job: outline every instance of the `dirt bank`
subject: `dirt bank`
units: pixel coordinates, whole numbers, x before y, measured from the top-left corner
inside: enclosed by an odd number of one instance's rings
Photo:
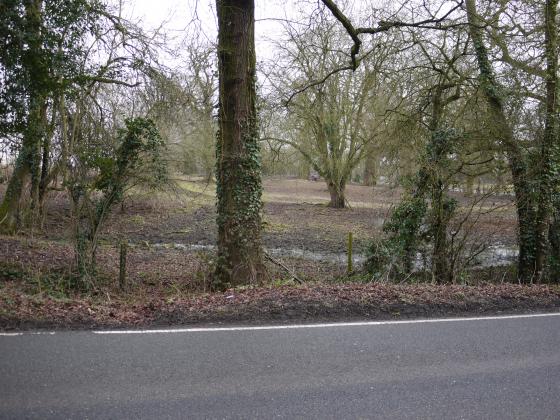
[[[350,283],[341,285],[316,284],[300,286],[269,287],[227,291],[223,293],[201,294],[183,298],[154,299],[133,302],[117,295],[109,299],[101,299],[93,297],[68,300],[48,298],[37,299],[5,287],[0,295],[0,329],[9,330],[48,328],[130,328],[189,325],[216,323],[275,323],[279,322],[363,319],[371,320],[515,313],[560,310],[560,286],[525,286],[506,284],[499,285],[461,286],[358,284]]]

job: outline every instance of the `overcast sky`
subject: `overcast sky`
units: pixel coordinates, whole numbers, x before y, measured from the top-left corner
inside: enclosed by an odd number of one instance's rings
[[[144,28],[150,31],[161,26],[177,42],[187,34],[194,36],[203,36],[212,42],[216,42],[217,32],[217,25],[215,13],[215,0],[124,0],[124,17],[134,21],[141,21]],[[272,58],[271,44],[267,41],[281,35],[281,24],[273,19],[281,19],[285,18],[294,19],[301,15],[301,9],[309,10],[317,7],[317,1],[307,0],[256,0],[256,33],[257,55],[261,59]],[[114,4],[118,4],[118,0],[111,0]],[[194,31],[199,27],[202,31]]]
[[[141,22],[141,26],[149,31],[161,27],[168,37],[167,46],[180,52],[185,44],[185,38],[196,37],[203,37],[211,43],[217,42],[217,24],[215,12],[215,0],[109,0],[114,6],[123,1],[123,16],[135,22]],[[321,4],[321,0],[255,0],[257,61],[262,62],[274,60],[274,43],[282,39],[283,30],[281,20],[286,19],[293,21],[306,21]],[[382,0],[350,0],[346,2],[347,7],[344,11],[353,19],[355,26],[370,24],[364,20],[374,15],[374,9],[385,12],[394,11],[399,8],[400,1]],[[410,10],[422,4],[430,4],[433,9],[441,4],[440,15],[457,3],[453,1],[443,1],[425,2],[425,0],[409,0]],[[174,59],[168,59],[159,57],[173,67]],[[348,37],[348,46],[352,42]]]

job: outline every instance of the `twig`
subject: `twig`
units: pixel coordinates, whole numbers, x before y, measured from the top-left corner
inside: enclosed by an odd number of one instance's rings
[[[281,262],[275,259],[266,252],[264,252],[264,254],[265,258],[282,268],[289,274],[290,274],[293,279],[299,284],[303,284],[303,281],[293,272]]]

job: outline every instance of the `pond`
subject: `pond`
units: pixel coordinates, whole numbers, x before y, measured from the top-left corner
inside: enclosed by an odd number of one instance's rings
[[[298,258],[311,261],[320,262],[333,263],[344,267],[347,263],[347,254],[344,252],[318,252],[310,250],[297,248],[265,248],[266,252],[273,257],[280,258]],[[516,246],[499,244],[495,244],[488,247],[476,256],[471,266],[478,268],[502,266],[511,264],[516,261],[518,254],[518,250]],[[174,243],[157,243],[151,245],[156,248],[167,249],[174,249],[188,251],[214,251],[216,245]],[[364,263],[366,259],[366,254],[358,252],[353,254],[353,264],[358,265]],[[422,267],[425,263],[421,255],[419,253],[415,264],[416,268]]]

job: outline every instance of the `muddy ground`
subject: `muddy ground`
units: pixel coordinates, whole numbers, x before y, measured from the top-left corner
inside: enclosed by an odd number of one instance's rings
[[[268,249],[299,250],[299,254],[286,254],[280,261],[306,283],[297,287],[290,273],[268,261],[269,278],[267,284],[251,289],[230,291],[225,294],[209,294],[210,275],[213,268],[213,252],[204,247],[216,241],[214,186],[193,179],[177,179],[175,188],[165,193],[136,192],[114,211],[103,231],[98,258],[100,273],[96,288],[85,293],[74,290],[70,283],[74,265],[70,226],[70,206],[63,193],[53,193],[48,201],[42,227],[21,232],[15,237],[0,236],[0,328],[55,326],[116,326],[225,321],[305,319],[363,317],[422,316],[465,313],[555,309],[560,306],[560,294],[557,288],[483,289],[486,282],[499,283],[512,278],[510,267],[487,268],[466,279],[463,286],[469,284],[482,289],[471,295],[469,289],[455,293],[447,300],[444,290],[423,289],[412,296],[397,288],[406,286],[385,285],[380,289],[373,285],[354,283],[368,279],[347,279],[344,265],[339,262],[312,259],[316,253],[345,253],[348,232],[353,232],[355,253],[363,252],[370,240],[380,235],[383,221],[400,198],[401,191],[383,186],[373,188],[349,184],[347,191],[348,209],[332,209],[327,207],[329,196],[325,183],[292,179],[265,179],[264,184],[264,244]],[[473,243],[514,245],[515,241],[515,215],[510,196],[491,197],[465,197],[458,192],[455,197],[461,205],[460,220],[468,213],[473,223],[469,235]],[[120,290],[118,284],[118,243],[123,240],[129,241],[126,290]],[[441,297],[434,300],[427,299],[430,291]],[[393,299],[383,300],[387,293],[392,293]],[[244,299],[227,298],[233,294]],[[470,296],[466,301],[461,296],[465,293]],[[477,204],[471,212],[473,199]]]
[[[382,186],[375,188],[352,184],[348,186],[346,195],[349,209],[334,209],[327,207],[329,196],[325,183],[293,179],[265,179],[264,184],[264,216],[265,228],[263,238],[265,246],[269,248],[300,249],[312,252],[345,252],[348,232],[353,232],[356,252],[363,250],[372,238],[380,235],[383,222],[399,199],[402,191]],[[126,239],[133,243],[213,245],[216,240],[214,186],[198,181],[189,181],[178,179],[176,191],[165,194],[136,193],[114,212],[103,232],[103,239],[109,243],[119,239]],[[515,244],[515,217],[509,196],[499,196],[484,200],[481,196],[466,197],[456,192],[455,197],[462,205],[461,219],[470,210],[472,203],[480,200],[469,219],[476,224],[470,233],[471,240],[510,245]],[[43,231],[37,235],[52,240],[64,240],[69,238],[69,206],[62,194],[57,194],[49,203]]]

